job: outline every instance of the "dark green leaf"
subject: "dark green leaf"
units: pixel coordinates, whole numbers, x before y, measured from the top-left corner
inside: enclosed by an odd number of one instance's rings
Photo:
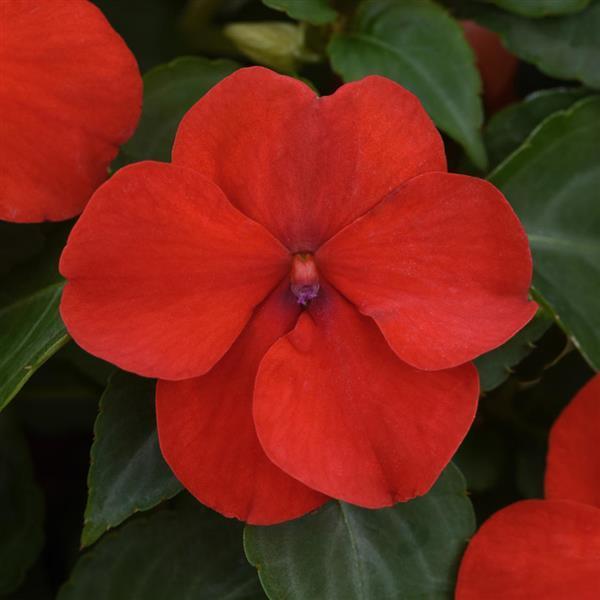
[[[16,589],[35,560],[43,544],[43,522],[44,510],[42,494],[34,480],[30,454],[26,441],[16,426],[4,413],[0,419],[0,595],[7,594]]]
[[[511,373],[513,368],[535,348],[535,342],[540,339],[553,323],[553,319],[547,312],[540,310],[531,322],[506,343],[500,347],[476,359],[475,363],[479,373],[481,389],[486,392],[495,388],[505,381]]]
[[[472,161],[480,168],[485,168],[486,158],[480,130],[483,118],[480,94],[481,83],[472,52],[465,39],[458,23],[448,15],[444,9],[430,0],[406,0],[402,2],[391,0],[367,0],[361,4],[349,30],[334,37],[328,49],[333,68],[347,81],[357,80],[369,74],[380,74],[395,80],[417,95],[437,125],[449,135],[464,146]]]
[[[248,560],[257,567],[261,581],[271,600],[381,600],[403,598],[451,599],[459,561],[468,539],[474,532],[475,524],[472,506],[466,494],[464,479],[456,467],[449,465],[431,491],[423,497],[385,509],[369,510],[336,501],[331,502],[318,511],[297,520],[270,527],[248,526],[245,531],[245,547]]]
[[[579,102],[567,111],[556,113],[545,121],[526,141],[521,148],[509,157],[490,177],[491,181],[501,189],[513,206],[524,225],[529,237],[534,259],[534,290],[553,312],[555,318],[594,368],[600,371],[600,296],[598,283],[600,279],[600,204],[597,199],[600,181],[600,98],[594,97]]]
[[[241,544],[241,524],[225,519],[194,502],[192,506],[179,507],[174,510],[162,510],[148,517],[139,518],[108,534],[79,560],[70,578],[59,593],[58,600],[130,600],[137,599],[158,600],[253,600],[262,596],[255,572],[244,559]]]
[[[0,358],[0,411],[7,405],[36,370],[69,339],[59,314],[58,309],[63,283],[54,283],[35,292],[7,303],[0,308],[0,347],[2,351]]]
[[[7,405],[30,377],[44,362],[69,340],[58,311],[60,296],[63,283],[58,271],[58,260],[66,239],[71,223],[65,222],[58,224],[46,224],[42,251],[28,261],[14,266],[0,281],[0,347],[2,351],[0,358],[0,411]]]
[[[594,0],[585,10],[568,16],[529,19],[479,4],[468,14],[482,25],[499,33],[507,48],[522,59],[535,65],[543,72],[553,77],[568,80],[578,80],[591,87],[600,88],[600,34],[600,0]]]
[[[591,0],[478,0],[483,2],[492,3],[505,10],[528,17],[541,17],[553,15],[565,14],[580,11],[588,5]]]
[[[220,60],[213,61],[198,57],[184,57],[164,65],[160,65],[146,74],[144,78],[144,99],[142,115],[138,128],[132,139],[122,148],[117,164],[121,166],[126,163],[144,160],[154,160],[169,161],[173,142],[177,127],[186,111],[213,86],[239,66],[232,61]]]
[[[178,493],[181,487],[162,457],[158,444],[155,414],[155,381],[118,371],[111,378],[105,392],[100,401],[100,409],[94,428],[95,439],[92,446],[88,485],[89,490],[82,535],[82,545],[86,546],[94,542],[107,530],[120,524],[135,512],[149,509]]]
[[[337,16],[337,12],[332,8],[327,0],[263,0],[263,3],[271,8],[285,12],[291,17],[298,20],[306,21],[315,25],[321,25],[335,20]]]
[[[546,118],[557,111],[566,109],[589,93],[585,88],[571,89],[560,88],[540,91],[532,94],[519,103],[512,105],[497,113],[491,118],[484,131],[484,137],[491,166],[496,166],[521,145],[533,130]]]

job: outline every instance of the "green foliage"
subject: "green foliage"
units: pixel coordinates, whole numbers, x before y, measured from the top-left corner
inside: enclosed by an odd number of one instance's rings
[[[564,14],[580,11],[589,4],[590,0],[478,0],[482,2],[492,3],[503,9],[523,16],[534,17],[540,17]]]
[[[510,375],[514,366],[522,360],[535,348],[535,344],[549,328],[553,322],[551,317],[545,310],[540,310],[531,322],[506,343],[497,349],[479,357],[475,361],[480,377],[480,383],[482,391],[488,391],[494,389],[506,380]]]
[[[88,483],[89,490],[82,535],[82,547],[94,542],[107,530],[120,524],[135,512],[149,509],[178,493],[182,489],[162,457],[158,444],[154,404],[156,382],[122,372],[118,372],[111,377],[107,388],[100,401],[100,411],[94,427],[95,439],[92,447]]]
[[[333,500],[317,512],[294,521],[270,527],[247,527],[245,531],[245,549],[249,561],[257,567],[263,586],[271,600],[379,600],[385,598],[416,598],[449,599],[453,597],[454,581],[460,557],[475,528],[474,514],[466,492],[464,479],[456,467],[449,465],[429,493],[420,498],[380,510],[368,510]]]
[[[506,47],[513,53],[524,60],[535,65],[543,72],[552,77],[567,80],[577,80],[593,88],[600,88],[600,35],[600,0],[593,0],[585,10],[571,15],[541,19],[530,19],[478,4],[469,10],[469,16],[473,17],[482,25],[499,33]]]
[[[5,232],[10,241],[9,231],[23,230],[25,240],[31,239],[33,246],[23,248],[25,254],[15,253],[11,258],[12,267],[2,280],[0,286],[0,347],[2,351],[0,358],[0,411],[9,403],[38,368],[69,340],[58,311],[58,307],[63,284],[57,270],[57,259],[64,240],[64,231],[59,231],[46,238],[36,229],[24,229],[20,226],[8,225]]]
[[[4,413],[0,417],[0,597],[16,589],[36,558],[43,544],[43,519],[44,515],[42,494],[34,480],[32,463],[26,440],[8,414]]]
[[[109,533],[96,545],[80,558],[67,582],[58,594],[58,600],[130,600],[134,598],[164,600],[170,599],[185,600],[211,599],[234,600],[256,600],[263,597],[254,570],[244,561],[241,538],[241,525],[227,520],[191,501],[178,503],[177,508],[160,511],[150,516],[138,518],[117,531]]]
[[[134,135],[128,143],[124,145],[117,161],[118,166],[143,160],[152,160],[169,161],[173,142],[177,128],[184,114],[213,86],[236,69],[238,64],[227,60],[209,60],[197,57],[183,57],[164,65],[159,66],[147,73],[144,78],[144,97],[142,114],[139,125]]]
[[[320,25],[331,22],[336,19],[337,13],[331,6],[328,0],[263,0],[264,4],[271,8],[285,12],[291,17],[302,21],[306,21],[315,25]]]
[[[520,149],[509,157],[491,176],[491,181],[501,189],[517,212],[528,234],[534,259],[534,289],[553,312],[555,318],[596,371],[600,369],[600,318],[598,284],[600,280],[600,205],[597,200],[600,182],[600,97],[581,100],[569,110],[557,113],[547,119],[526,141]]]
[[[473,54],[464,37],[458,23],[448,15],[444,9],[431,0],[408,0],[401,2],[390,0],[366,0],[360,6],[348,30],[334,36],[329,47],[329,53],[334,70],[346,81],[353,81],[370,74],[384,75],[398,82],[417,95],[438,127],[464,146],[473,163],[483,169],[486,165],[486,156],[480,133],[483,117],[481,101],[479,95],[481,84],[474,62]]]
[[[493,116],[489,121],[484,131],[484,137],[491,165],[496,166],[521,145],[533,130],[547,117],[557,111],[566,109],[589,93],[585,88],[570,89],[560,88],[539,91],[532,94],[519,103],[511,105]]]

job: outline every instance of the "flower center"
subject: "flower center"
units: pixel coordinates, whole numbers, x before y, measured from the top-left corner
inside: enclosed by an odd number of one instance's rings
[[[318,271],[312,254],[308,253],[299,253],[294,255],[292,263],[290,279],[291,279],[291,290],[296,297],[299,304],[305,306],[312,300],[317,297],[320,288]]]

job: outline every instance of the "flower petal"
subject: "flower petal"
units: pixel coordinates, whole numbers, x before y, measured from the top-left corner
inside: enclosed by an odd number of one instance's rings
[[[242,334],[222,360],[207,374],[199,378],[179,382],[159,381],[157,391],[157,412],[159,439],[163,455],[180,481],[198,500],[223,514],[254,524],[267,525],[295,518],[323,504],[328,498],[308,488],[279,469],[267,458],[258,441],[252,415],[252,401],[256,372],[260,361],[273,342],[293,328],[300,310],[286,283],[277,290],[260,306]]]
[[[0,3],[0,68],[3,76],[0,91],[0,113],[2,117],[2,142],[0,149],[0,219],[21,222],[68,219],[80,213],[94,190],[108,175],[107,169],[119,148],[133,133],[140,114],[142,97],[142,81],[135,59],[121,38],[92,3],[82,0],[61,1],[21,0]]]
[[[475,368],[470,364],[451,370],[435,372],[418,371],[403,362],[392,352],[373,321],[361,315],[332,288],[324,287],[308,311],[302,314],[295,329],[272,346],[263,359],[257,375],[254,404],[254,417],[259,439],[269,458],[286,472],[313,488],[333,497],[369,508],[383,507],[426,493],[449,461],[472,423],[478,399],[478,380]]]
[[[460,567],[455,600],[563,600],[567,599],[594,600],[600,596],[600,510],[583,504],[563,501],[529,500],[516,503],[495,514],[483,524],[468,546]]]
[[[199,170],[217,182],[237,208],[266,227],[292,251],[314,251],[320,244],[380,201],[385,194],[405,180],[421,172],[446,169],[444,151],[440,136],[416,97],[393,81],[375,76],[343,86],[332,96],[319,98],[302,82],[259,67],[239,70],[222,81],[201,99],[187,114],[180,125],[173,150],[173,162]]]
[[[70,333],[84,349],[123,368],[146,376],[170,379],[183,379],[204,374],[224,355],[250,318],[253,309],[286,274],[291,259],[280,244],[261,226],[247,219],[232,206],[217,186],[194,171],[161,163],[143,162],[122,169],[97,191],[72,231],[61,259],[60,271],[68,280],[62,299],[61,314]]]
[[[596,375],[581,389],[570,403],[563,411],[550,431],[548,456],[545,480],[545,493],[548,498],[578,501],[600,508],[600,450],[598,444],[598,436],[600,424],[600,375]]]
[[[380,205],[339,233],[318,251],[317,262],[324,276],[365,314],[374,318],[390,345],[400,358],[417,368],[434,370],[454,367],[502,344],[526,324],[536,312],[536,304],[527,300],[532,272],[531,257],[526,236],[516,216],[500,192],[489,183],[472,177],[442,173],[429,173],[414,178],[396,190]]]

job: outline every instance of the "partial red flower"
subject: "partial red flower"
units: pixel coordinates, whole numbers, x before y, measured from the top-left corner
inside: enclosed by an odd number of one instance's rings
[[[68,219],[80,213],[93,192],[107,177],[107,167],[116,155],[119,146],[131,136],[140,116],[142,84],[136,61],[123,41],[96,7],[86,0],[12,0],[0,2],[0,113],[2,117],[2,143],[0,147],[0,219],[17,222],[33,222]]]
[[[487,110],[493,113],[517,99],[515,81],[519,60],[504,47],[499,36],[495,33],[479,25],[475,22],[466,20],[461,22],[467,40],[475,52],[477,63],[483,83],[484,100]]]
[[[217,85],[186,114],[178,130],[171,164],[144,162],[123,169],[97,191],[71,235],[60,264],[67,281],[61,308],[67,328],[82,347],[130,371],[160,379],[157,390],[158,429],[162,452],[179,479],[202,502],[227,515],[262,525],[295,518],[333,497],[367,507],[381,507],[425,493],[449,461],[473,420],[478,396],[478,375],[470,360],[507,340],[532,317],[536,305],[527,299],[532,267],[526,236],[508,203],[491,184],[471,177],[447,174],[442,140],[417,99],[402,87],[379,76],[343,86],[333,96],[318,98],[305,84],[262,68],[241,69]]]
[[[518,502],[496,513],[481,527],[468,546],[460,568],[456,593],[457,600],[539,600],[596,600],[600,595],[600,453],[597,440],[600,421],[600,375],[597,375],[582,389],[565,409],[554,425],[550,434],[545,486],[547,499]]]

